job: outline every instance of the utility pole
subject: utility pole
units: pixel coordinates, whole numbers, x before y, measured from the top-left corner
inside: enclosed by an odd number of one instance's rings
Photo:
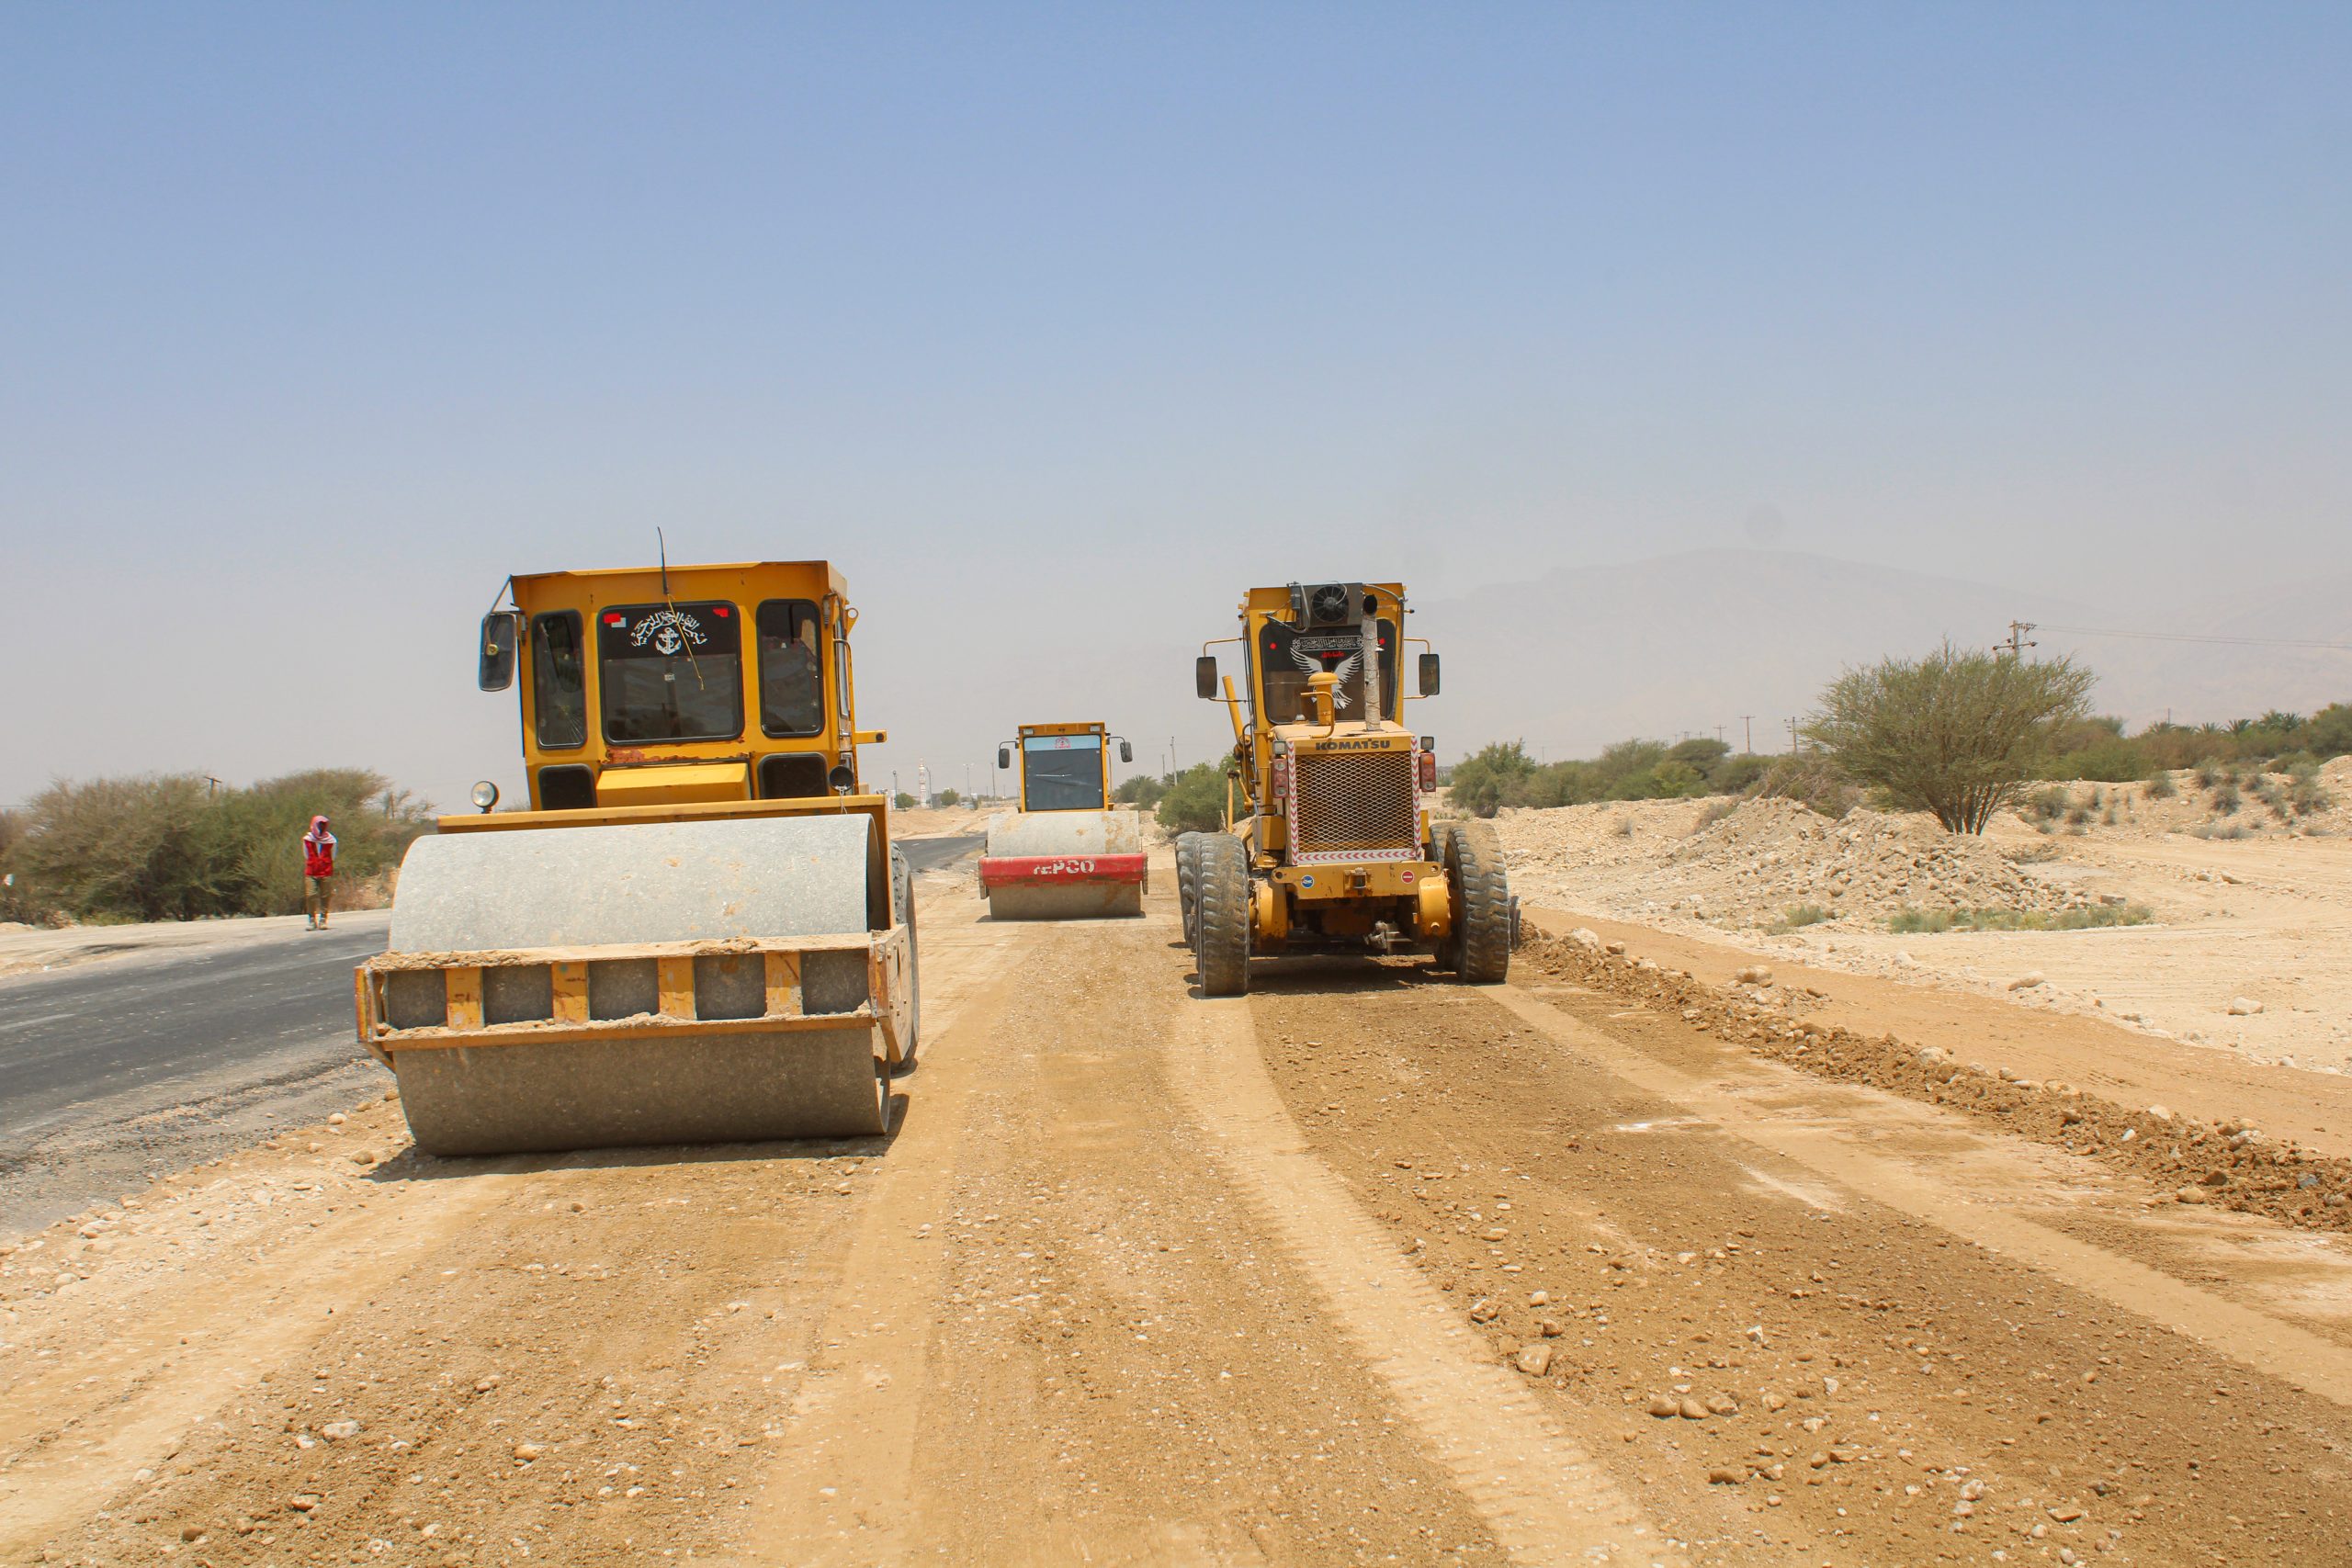
[[[1798,720],[1793,716],[1786,721],[1791,739],[1791,756],[1798,755],[1800,748],[1798,730]]]
[[[1719,744],[1727,744],[1724,740],[1724,732],[1726,726],[1719,722],[1716,727]]]
[[[1996,645],[2005,649],[2010,658],[2020,658],[2024,649],[2039,647],[2038,643],[2025,637],[2025,634],[2036,629],[2037,624],[2012,620],[2009,624],[2009,636],[2005,645]]]
[[[1744,753],[1753,755],[1752,729],[1752,716],[1741,716],[1744,727]]]

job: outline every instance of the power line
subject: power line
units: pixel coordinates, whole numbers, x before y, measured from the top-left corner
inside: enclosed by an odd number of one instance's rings
[[[2352,644],[2310,639],[2285,639],[2193,634],[2139,631],[2061,626],[2044,623],[2038,628],[2074,635],[2213,645],[2304,649],[2352,653]]]

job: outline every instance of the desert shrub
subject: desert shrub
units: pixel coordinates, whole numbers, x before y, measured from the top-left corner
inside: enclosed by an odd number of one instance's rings
[[[1780,919],[1770,928],[1776,932],[1782,932],[1826,921],[1833,918],[1830,911],[1820,906],[1809,903],[1788,905]]]
[[[1775,759],[1762,778],[1749,790],[1750,798],[1790,798],[1826,817],[1842,818],[1859,802],[1860,793],[1818,753]]]
[[[1709,785],[1715,793],[1736,795],[1745,792],[1763,778],[1771,765],[1772,759],[1751,753],[1735,753],[1723,758],[1705,770]]]
[[[2313,715],[2297,733],[2296,741],[2300,748],[2320,758],[2329,758],[2352,752],[2352,704],[2332,704]]]
[[[1735,799],[1720,797],[1704,809],[1691,831],[1694,835],[1706,829],[1734,814],[1737,810],[1739,803]]]
[[[1823,694],[1821,711],[1804,730],[1848,779],[1876,791],[1895,807],[1928,810],[1951,832],[1981,833],[1994,813],[2014,801],[2044,757],[2048,729],[2054,724],[2081,717],[2094,677],[2069,659],[2041,660],[1965,650],[1949,642],[1920,660],[1893,659],[1842,673]]]
[[[6,859],[24,908],[89,921],[293,913],[300,909],[303,885],[299,840],[312,814],[330,816],[338,840],[338,880],[345,887],[373,878],[396,863],[411,840],[429,828],[430,807],[390,788],[380,776],[363,769],[307,771],[239,789],[220,788],[196,775],[156,775],[54,784],[30,802]]]
[[[2289,777],[2287,795],[2293,810],[2298,816],[2309,816],[2330,808],[2334,804],[2333,798],[2321,784],[2317,763],[2307,762],[2295,768]]]
[[[1169,789],[1166,781],[1158,776],[1149,774],[1136,774],[1122,782],[1114,791],[1113,797],[1116,803],[1136,807],[1146,811],[1154,809]]]
[[[2234,777],[2222,777],[2211,787],[2211,805],[2215,813],[2225,816],[2232,815],[2239,810],[2242,803],[2239,786]]]
[[[2238,823],[2215,825],[2209,824],[2193,827],[2188,829],[2191,836],[2203,840],[2243,840],[2254,836],[2253,831]]]
[[[1490,743],[1458,764],[1451,772],[1450,796],[1457,807],[1471,816],[1491,818],[1502,806],[1520,804],[1519,797],[1537,766],[1527,754],[1521,741]]]
[[[2149,780],[2146,786],[2146,792],[2151,798],[2166,799],[2175,797],[2178,791],[2169,771],[2158,770]]]
[[[2019,806],[2019,813],[2030,820],[2046,823],[2055,821],[2064,814],[2072,803],[2071,792],[2059,784],[2050,784],[2029,795]]]
[[[1216,830],[1224,826],[1228,786],[1226,767],[1219,762],[1201,762],[1179,773],[1159,802],[1155,818],[1161,828],[1170,832]]]
[[[1893,934],[1932,934],[1953,931],[2074,931],[2140,925],[2153,920],[2153,911],[2144,905],[2099,905],[2052,913],[1998,908],[1922,910],[1906,907],[1889,919],[1888,929]]]
[[[2196,784],[2200,789],[2210,792],[2220,788],[2226,778],[2233,784],[2233,777],[2219,758],[2208,757],[2196,764],[2194,774]]]
[[[1616,837],[1626,839],[1633,838],[1634,831],[1634,823],[1633,818],[1629,813],[1615,818],[1611,830]]]

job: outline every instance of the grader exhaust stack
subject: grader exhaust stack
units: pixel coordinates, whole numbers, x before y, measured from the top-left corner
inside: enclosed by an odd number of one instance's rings
[[[1116,741],[1121,761],[1132,761],[1132,747],[1100,723],[1024,725],[999,751],[999,768],[1017,768],[1021,809],[990,817],[978,875],[993,918],[1004,920],[1140,915],[1147,881],[1147,857],[1140,813],[1111,807],[1110,743]]]
[[[511,580],[514,609],[494,612],[483,626],[481,685],[504,690],[522,665],[523,732],[531,810],[492,814],[495,788],[477,789],[484,815],[449,818],[411,848],[397,884],[388,950],[356,975],[359,1039],[396,1073],[413,1134],[427,1153],[469,1155],[624,1145],[874,1134],[887,1129],[888,1074],[915,1053],[918,1012],[911,876],[888,841],[888,801],[858,791],[857,747],[885,738],[855,728],[845,584],[824,562],[547,574]]]

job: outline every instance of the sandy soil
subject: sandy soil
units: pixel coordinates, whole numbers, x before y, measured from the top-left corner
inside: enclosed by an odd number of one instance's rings
[[[2049,833],[2006,815],[1983,840],[1953,839],[1925,818],[1890,818],[1865,812],[1837,824],[1787,802],[1755,802],[1712,822],[1710,802],[1655,802],[1507,812],[1497,820],[1511,859],[1513,887],[1526,902],[1738,945],[1753,954],[2002,998],[2021,1007],[2106,1018],[2132,1031],[2256,1063],[2339,1073],[2352,1067],[2352,838],[2280,832],[2238,840],[2197,838],[2178,829],[2199,807],[2175,800],[2139,803],[2110,827],[2094,818],[2081,830]],[[1888,922],[1904,908],[1996,908],[2051,916],[2072,910],[2145,910],[2149,923],[2080,930],[1891,932]],[[1808,904],[1829,916],[1818,923],[1781,930],[1789,910]]]
[[[0,1258],[0,1561],[234,1563],[1566,1562],[1795,1564],[2352,1562],[2352,1257],[2341,1234],[2160,1197],[2159,1181],[1973,1108],[1804,1071],[1662,988],[1666,962],[1632,951],[1589,968],[1532,951],[1509,986],[1467,989],[1404,962],[1266,964],[1250,998],[1198,1001],[1164,890],[1143,920],[996,925],[961,878],[924,878],[926,1051],[892,1136],[868,1142],[442,1162],[407,1148],[395,1102],[379,1101],[24,1238]],[[1893,986],[1819,1000],[1880,1029]],[[2075,1021],[1963,994],[1951,1001],[2071,1028]]]

